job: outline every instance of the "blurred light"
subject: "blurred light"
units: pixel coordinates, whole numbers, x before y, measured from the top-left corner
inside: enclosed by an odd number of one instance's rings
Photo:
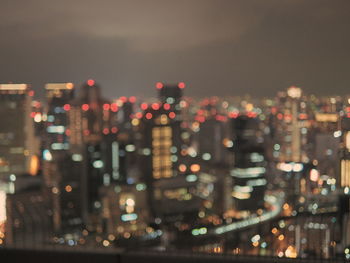
[[[337,138],[341,136],[342,134],[343,133],[339,130],[340,131],[335,131],[333,134],[335,138]]]
[[[165,103],[163,106],[163,107],[165,110],[169,110],[171,106],[169,105],[171,104]]]
[[[106,103],[103,105],[103,110],[108,111],[110,108],[110,104]]]
[[[118,105],[116,103],[112,103],[111,106],[111,111],[113,112],[117,112],[118,110]]]
[[[93,162],[93,167],[99,169],[97,168],[102,168],[103,166],[103,162],[101,160],[97,160]]]
[[[185,83],[184,82],[180,82],[179,84],[178,82],[178,86],[180,89],[184,89],[185,87]]]
[[[71,192],[72,191],[72,187],[69,185],[68,184],[65,188],[66,193],[67,192]]]
[[[51,161],[52,160],[52,156],[49,150],[45,149],[44,151],[43,149],[43,159],[46,161]]]
[[[193,182],[197,181],[197,176],[193,174],[189,174],[191,175],[186,176],[186,181],[189,182]]]
[[[87,85],[90,86],[94,86],[95,85],[95,81],[93,79],[89,79],[88,81],[87,79]]]
[[[169,114],[169,118],[174,119],[176,116],[177,115],[173,112],[170,112]]]
[[[125,222],[130,221],[136,220],[138,218],[137,214],[133,213],[129,214],[125,214],[121,215],[121,220]]]
[[[301,90],[300,88],[293,86],[292,86],[288,88],[287,92],[288,96],[290,96],[292,98],[300,98],[301,96],[302,91]]]
[[[80,154],[73,154],[72,156],[72,160],[76,162],[79,162],[83,160],[83,156]]]
[[[159,110],[160,107],[158,103],[153,103],[152,105],[152,109],[155,110]]]
[[[202,155],[202,159],[207,161],[211,159],[211,154],[209,153],[205,153]]]
[[[129,96],[129,102],[131,103],[135,103],[136,101],[136,97],[135,96],[131,96],[130,98]]]
[[[142,103],[140,107],[141,107],[142,110],[146,110],[148,108],[148,104],[146,103]]]
[[[200,165],[198,164],[193,164],[190,166],[190,170],[195,173],[195,172],[199,172],[200,170]]]
[[[148,118],[148,120],[152,118],[152,114],[151,113],[147,113],[145,116],[147,120]]]
[[[157,82],[156,85],[157,90],[158,89],[162,89],[163,88],[163,84],[161,82]]]
[[[318,181],[319,177],[319,172],[315,169],[311,169],[310,172],[310,180],[316,182]]]
[[[37,174],[39,169],[39,165],[40,163],[39,159],[36,155],[32,155],[30,161],[30,165],[29,174],[33,176]]]
[[[37,123],[42,121],[42,117],[40,113],[36,113],[38,114],[35,114],[34,118],[34,122],[38,122]]]
[[[82,107],[83,112],[84,111],[88,111],[89,109],[89,105],[87,104],[83,104]]]

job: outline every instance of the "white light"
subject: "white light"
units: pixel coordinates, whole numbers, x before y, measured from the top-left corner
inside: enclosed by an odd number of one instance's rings
[[[46,149],[43,151],[43,159],[47,161],[51,161],[52,159],[52,155],[50,151]]]
[[[211,154],[209,153],[205,153],[202,155],[202,159],[207,161],[211,159]]]
[[[81,154],[73,154],[72,156],[72,160],[76,162],[79,162],[83,160],[83,158]]]
[[[340,131],[335,131],[333,135],[334,135],[335,138],[337,138],[341,136],[342,134],[343,133],[339,130]]]
[[[63,134],[65,130],[65,127],[63,126],[57,126],[51,125],[53,126],[48,126],[47,128],[47,132],[50,133],[54,133]]]
[[[121,216],[121,220],[125,222],[128,221],[132,221],[137,219],[138,218],[137,214],[133,213],[131,214],[125,214]]]
[[[42,117],[40,113],[36,113],[38,114],[35,114],[34,119],[35,123],[36,121],[37,123],[42,121]]]
[[[295,163],[293,166],[293,171],[296,172],[301,172],[303,169],[303,164],[299,163]]]
[[[193,174],[189,174],[191,175],[186,176],[186,181],[189,182],[193,182],[197,181],[197,176]]]
[[[126,201],[127,206],[135,206],[135,202],[132,198],[128,198]]]
[[[251,240],[252,243],[257,242],[259,241],[261,237],[259,236],[261,235],[256,235],[252,237]]]
[[[93,162],[93,167],[98,169],[103,167],[103,162],[101,160],[97,160]]]
[[[135,151],[135,145],[129,144],[130,145],[126,145],[125,149],[127,152],[131,152]]]

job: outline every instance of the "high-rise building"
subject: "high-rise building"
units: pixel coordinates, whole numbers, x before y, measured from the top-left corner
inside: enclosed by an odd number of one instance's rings
[[[194,197],[193,192],[196,188],[196,183],[187,181],[185,176],[179,174],[179,161],[181,157],[180,153],[184,148],[183,142],[181,136],[182,132],[180,108],[179,103],[181,99],[184,84],[174,85],[164,85],[158,82],[156,87],[159,91],[161,103],[154,103],[144,112],[144,116],[141,123],[142,145],[143,151],[149,151],[149,154],[143,156],[144,179],[147,185],[150,208],[153,216],[162,218],[165,221],[171,221],[183,219],[186,213],[190,213],[199,210],[198,200]]]
[[[39,160],[37,156],[39,143],[35,137],[32,109],[32,100],[33,92],[27,84],[0,84],[0,118],[1,122],[0,129],[0,180],[8,183],[10,175],[19,176],[23,174],[37,175]],[[14,190],[6,189],[10,192]]]
[[[6,238],[5,224],[7,228],[11,220],[7,222],[9,217],[6,199],[9,200],[24,187],[31,184],[30,178],[37,175],[39,168],[39,142],[35,135],[33,118],[35,113],[32,110],[32,97],[34,93],[27,84],[0,84],[0,118],[1,122],[0,127],[0,237],[0,245],[4,242],[4,237]]]
[[[55,231],[65,232],[75,228],[80,227],[83,222],[83,217],[82,202],[84,198],[82,194],[82,181],[81,166],[75,160],[77,157],[71,153],[71,143],[70,139],[71,135],[69,115],[72,107],[71,103],[74,98],[74,85],[71,83],[50,83],[45,86],[47,102],[46,113],[46,133],[43,142],[43,151],[42,155],[44,160],[43,169],[44,179],[46,187],[46,195],[48,195],[52,208],[52,218]]]
[[[234,166],[231,171],[231,175],[233,178],[233,185],[232,194],[234,201],[234,206],[237,211],[255,211],[264,206],[264,196],[267,182],[265,178],[266,166],[265,156],[264,141],[262,134],[259,128],[259,120],[256,118],[251,118],[243,115],[232,120],[233,132],[233,150],[235,158],[234,162]]]

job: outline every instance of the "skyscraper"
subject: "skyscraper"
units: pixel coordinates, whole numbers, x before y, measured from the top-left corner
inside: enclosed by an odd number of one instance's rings
[[[45,86],[47,102],[46,113],[46,132],[43,144],[43,154],[44,166],[43,171],[46,188],[46,192],[52,205],[53,225],[55,231],[65,232],[80,226],[82,223],[82,208],[81,204],[83,199],[81,188],[81,184],[82,178],[79,165],[74,161],[75,157],[71,152],[71,145],[70,138],[71,134],[69,116],[72,106],[71,104],[74,97],[74,85],[71,83],[50,83]]]
[[[0,118],[1,122],[0,129],[0,180],[7,182],[10,175],[19,176],[23,174],[27,174],[36,175],[38,168],[38,142],[35,137],[32,109],[32,101],[33,91],[31,91],[29,86],[25,84],[0,84]],[[6,189],[10,191],[12,189]]]
[[[250,118],[244,115],[232,120],[233,134],[233,148],[235,159],[233,168],[231,171],[231,175],[233,178],[233,182],[232,197],[233,195],[235,209],[239,211],[255,211],[260,208],[263,208],[264,202],[264,195],[267,182],[265,178],[265,171],[266,173],[265,163],[264,142],[261,131],[259,129],[259,120],[255,118]]]

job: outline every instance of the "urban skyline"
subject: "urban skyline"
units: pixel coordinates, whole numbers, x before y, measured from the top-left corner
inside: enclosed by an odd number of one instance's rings
[[[36,1],[0,0],[0,262],[120,262],[219,262],[253,263],[268,262],[341,263],[350,261],[350,77],[349,71],[350,51],[350,0],[114,0]]]
[[[90,79],[77,89],[72,82],[45,84],[46,101],[34,99],[34,93],[27,84],[0,84],[0,112],[3,123],[0,128],[0,206],[0,245],[5,248],[38,248],[125,249],[133,251],[187,251],[220,254],[265,256],[286,258],[350,259],[349,245],[350,147],[350,97],[318,97],[306,94],[300,87],[292,86],[279,92],[272,98],[259,99],[252,97],[212,97],[196,100],[185,96],[189,86],[183,82],[172,84],[157,82],[154,88],[158,97],[145,101],[135,96],[106,100],[96,80]]]

